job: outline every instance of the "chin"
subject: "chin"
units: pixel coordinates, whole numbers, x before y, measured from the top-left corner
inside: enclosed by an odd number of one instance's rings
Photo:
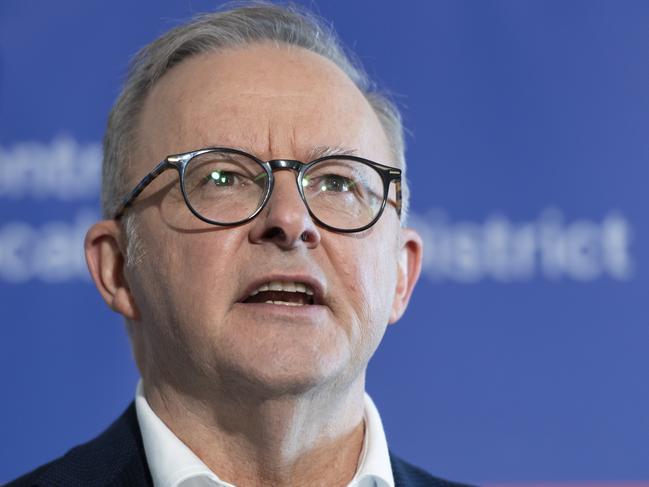
[[[299,396],[322,389],[331,389],[341,384],[341,379],[348,374],[349,364],[341,360],[342,357],[329,357],[279,356],[275,355],[270,357],[259,357],[253,362],[230,364],[229,370],[224,374],[237,384],[230,384],[245,389],[247,394],[267,398],[286,396]]]

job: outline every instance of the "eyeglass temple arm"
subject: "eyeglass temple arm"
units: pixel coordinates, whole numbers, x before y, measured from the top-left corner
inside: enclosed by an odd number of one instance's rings
[[[401,217],[402,205],[402,195],[401,180],[399,176],[399,179],[394,179],[395,184],[396,196],[396,202],[394,203],[394,207],[396,208],[398,216]],[[388,202],[393,203],[389,201],[388,199]]]
[[[113,217],[115,220],[119,220],[126,210],[126,209],[130,207],[139,194],[160,174],[167,169],[171,167],[175,167],[167,158],[158,164],[151,172],[147,174],[125,198],[120,208]]]
[[[396,210],[399,217],[401,217],[402,207],[402,194],[401,175],[402,171],[400,169],[392,168],[387,168],[388,172],[388,177],[390,182],[394,181],[395,185],[396,201],[392,201],[386,197],[386,202],[393,206]]]

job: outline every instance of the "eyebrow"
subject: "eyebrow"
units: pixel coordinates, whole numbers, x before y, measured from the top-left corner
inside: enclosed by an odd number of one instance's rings
[[[307,160],[303,162],[309,162],[324,157],[335,155],[358,155],[358,150],[341,145],[329,146],[331,145],[320,145],[313,148],[307,155]],[[256,152],[251,147],[234,145],[213,144],[205,147],[230,147],[256,156]]]
[[[310,151],[308,156],[309,160],[314,160],[316,159],[333,155],[357,155],[357,150],[340,145],[332,146],[324,145],[317,146]]]

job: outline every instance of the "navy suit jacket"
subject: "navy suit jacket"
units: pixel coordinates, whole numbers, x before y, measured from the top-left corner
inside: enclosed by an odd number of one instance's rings
[[[31,472],[9,483],[7,487],[39,486],[46,487],[93,487],[122,486],[127,487],[154,486],[147,463],[134,403],[131,403],[124,413],[105,431],[98,437],[69,451],[62,457],[42,466]],[[464,485],[436,478],[422,470],[402,460],[390,453],[391,463],[396,487],[468,487]]]

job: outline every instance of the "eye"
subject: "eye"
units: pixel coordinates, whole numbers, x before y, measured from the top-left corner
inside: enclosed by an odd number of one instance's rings
[[[218,187],[223,187],[232,186],[236,184],[238,179],[241,183],[241,176],[229,171],[221,171],[215,170],[205,177],[205,183],[212,183]]]
[[[308,188],[315,189],[321,192],[338,193],[342,193],[352,191],[356,183],[351,179],[341,175],[333,174],[326,174],[315,177],[305,177],[303,181],[303,187]]]

